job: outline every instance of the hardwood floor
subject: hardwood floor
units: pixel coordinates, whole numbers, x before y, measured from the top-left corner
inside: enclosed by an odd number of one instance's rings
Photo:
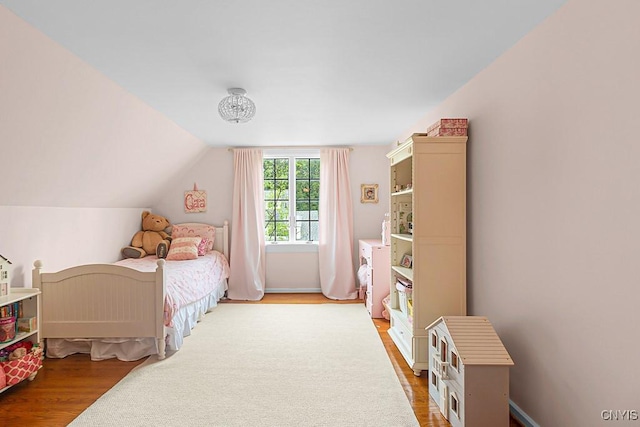
[[[0,420],[3,425],[28,426],[44,426],[48,427],[65,426],[134,368],[144,361],[122,362],[114,359],[96,362],[92,362],[88,355],[74,355],[63,359],[46,359],[42,368],[33,381],[24,381],[0,395]],[[373,319],[394,368],[421,426],[438,427],[451,426],[440,413],[436,404],[429,398],[428,391],[427,376],[415,377],[386,332],[390,323],[383,319]],[[319,294],[266,294],[262,301],[250,303],[260,304],[363,303],[360,301],[332,301]],[[509,427],[520,427],[518,423],[512,419]],[[242,302],[228,301],[224,303],[248,303]]]

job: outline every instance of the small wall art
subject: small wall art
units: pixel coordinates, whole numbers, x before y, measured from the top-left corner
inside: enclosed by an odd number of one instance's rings
[[[378,184],[361,184],[361,203],[378,203]]]
[[[207,200],[206,191],[198,189],[195,183],[194,184],[193,190],[185,191],[184,202],[184,206],[186,214],[187,213],[206,212],[206,208]]]

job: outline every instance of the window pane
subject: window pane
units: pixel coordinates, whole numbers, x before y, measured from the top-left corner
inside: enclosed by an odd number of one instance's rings
[[[318,241],[319,239],[319,225],[317,221],[311,221],[310,224],[310,236],[309,240],[314,241]]]
[[[311,179],[320,179],[320,159],[315,158],[317,159],[310,159],[310,174],[309,174]]]
[[[280,179],[284,179],[288,180],[289,172],[289,159],[287,158],[277,158],[279,159],[275,159],[275,166],[276,170],[275,174],[275,178]]]
[[[296,159],[296,179],[308,179],[310,175],[309,172],[309,159]]]
[[[301,221],[303,222],[298,222],[296,225],[296,240],[301,241],[308,241],[309,239],[309,226],[308,222],[307,222]]]
[[[296,203],[296,212],[301,213],[299,212],[309,211],[310,205],[310,203],[305,201],[301,201],[297,200]]]
[[[319,191],[320,185],[319,181],[311,181],[310,184],[310,198],[318,200],[319,198]]]
[[[275,182],[274,180],[275,195],[275,199],[280,200],[288,200],[289,198],[289,184],[288,180],[276,180]]]
[[[306,180],[298,180],[300,181],[296,181],[296,200],[304,201],[309,199],[310,191],[310,185],[308,181]]]
[[[264,175],[263,175],[265,180],[274,178],[275,163],[275,159],[263,159],[263,171]]]
[[[276,233],[277,235],[275,240],[280,241],[288,241],[289,239],[289,229],[288,222],[277,222],[276,225]]]
[[[284,221],[288,222],[289,216],[289,202],[283,201],[285,202],[277,201],[279,202],[275,202],[275,208],[276,220]]]

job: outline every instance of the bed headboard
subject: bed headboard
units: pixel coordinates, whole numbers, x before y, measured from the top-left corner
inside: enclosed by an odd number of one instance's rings
[[[228,261],[229,259],[229,222],[225,220],[223,226],[214,226],[216,230],[213,249],[218,251],[224,254]],[[193,226],[204,225],[211,226],[211,224],[190,222],[186,223],[180,223],[174,225],[187,226]]]

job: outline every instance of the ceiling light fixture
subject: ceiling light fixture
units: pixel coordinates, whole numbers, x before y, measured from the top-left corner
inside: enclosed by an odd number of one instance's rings
[[[220,116],[226,121],[233,123],[242,123],[247,122],[252,119],[255,114],[256,110],[254,102],[250,99],[246,97],[246,90],[239,88],[230,88],[228,91],[229,95],[220,101],[218,108]]]

